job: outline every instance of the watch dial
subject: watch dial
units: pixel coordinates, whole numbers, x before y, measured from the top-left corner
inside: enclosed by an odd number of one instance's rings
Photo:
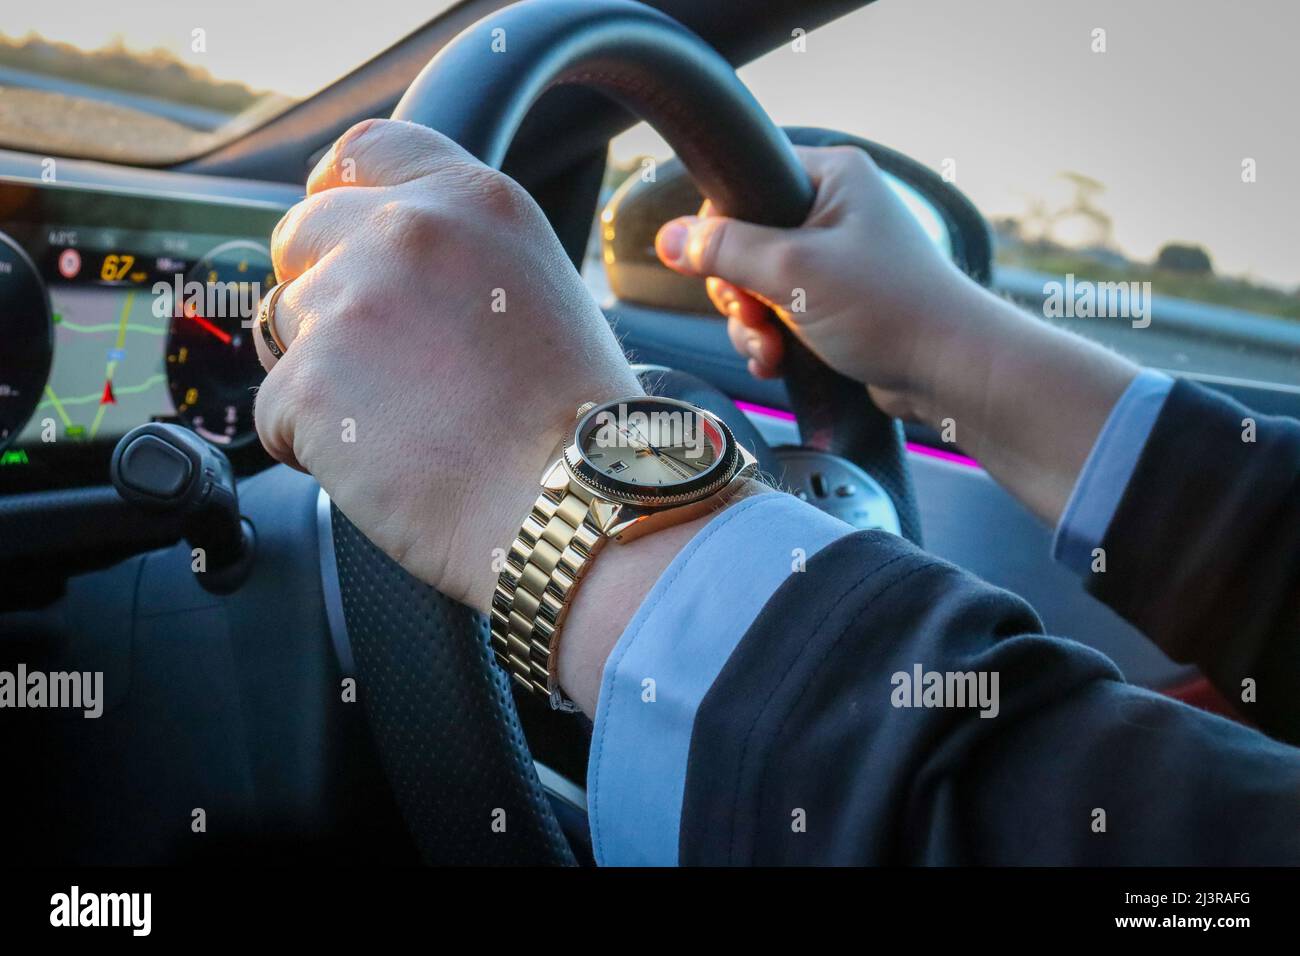
[[[578,444],[583,460],[601,480],[616,485],[627,485],[656,490],[711,480],[717,467],[728,451],[726,436],[713,420],[686,404],[662,399],[648,398],[610,404],[590,413],[579,427]]]

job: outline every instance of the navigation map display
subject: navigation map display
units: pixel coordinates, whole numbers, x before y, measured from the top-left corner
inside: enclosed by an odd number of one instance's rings
[[[0,329],[13,347],[0,362],[0,491],[32,486],[106,480],[99,472],[117,439],[137,425],[157,420],[181,422],[214,444],[232,451],[255,441],[252,400],[263,375],[254,346],[255,316],[262,295],[275,283],[268,238],[283,209],[269,204],[231,204],[122,194],[0,181]]]

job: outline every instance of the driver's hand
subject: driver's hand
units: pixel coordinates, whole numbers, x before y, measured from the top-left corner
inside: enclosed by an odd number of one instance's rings
[[[738,352],[749,359],[750,373],[764,378],[780,374],[783,346],[767,305],[828,364],[847,376],[871,385],[873,398],[887,413],[915,419],[930,390],[936,357],[965,312],[963,301],[975,288],[935,247],[865,152],[853,147],[797,148],[818,192],[806,224],[793,230],[764,227],[715,215],[707,202],[698,216],[674,219],[660,228],[655,245],[662,262],[681,273],[708,278],[707,289],[716,307],[727,317],[730,339]]]
[[[313,474],[345,514],[373,541],[417,576],[454,598],[486,609],[494,582],[493,549],[508,546],[538,492],[538,483],[582,402],[607,400],[641,391],[620,349],[538,206],[522,188],[430,129],[396,121],[367,121],[347,131],[311,173],[305,199],[288,212],[274,233],[272,253],[278,279],[291,281],[275,308],[276,327],[289,349],[277,363],[254,332],[267,375],[257,397],[255,425],[270,455]]]

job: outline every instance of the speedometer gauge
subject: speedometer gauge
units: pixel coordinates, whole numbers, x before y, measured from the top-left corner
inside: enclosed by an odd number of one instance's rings
[[[253,436],[253,391],[264,375],[254,348],[254,324],[260,297],[276,282],[268,250],[257,243],[239,240],[221,245],[202,258],[188,274],[182,293],[173,304],[166,354],[166,369],[170,393],[178,416],[208,441],[223,445],[236,445]]]
[[[24,426],[37,406],[46,383],[52,356],[51,314],[45,288],[33,263],[23,250],[5,235],[0,234],[0,449],[6,446]]]

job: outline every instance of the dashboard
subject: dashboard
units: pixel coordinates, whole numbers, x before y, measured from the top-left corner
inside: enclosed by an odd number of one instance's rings
[[[263,374],[254,349],[253,326],[260,297],[275,283],[267,239],[286,206],[273,202],[152,195],[117,189],[0,179],[0,493],[104,483],[115,441],[135,426],[152,421],[181,422],[229,454],[238,471],[249,472],[264,463],[253,429],[253,399]]]

